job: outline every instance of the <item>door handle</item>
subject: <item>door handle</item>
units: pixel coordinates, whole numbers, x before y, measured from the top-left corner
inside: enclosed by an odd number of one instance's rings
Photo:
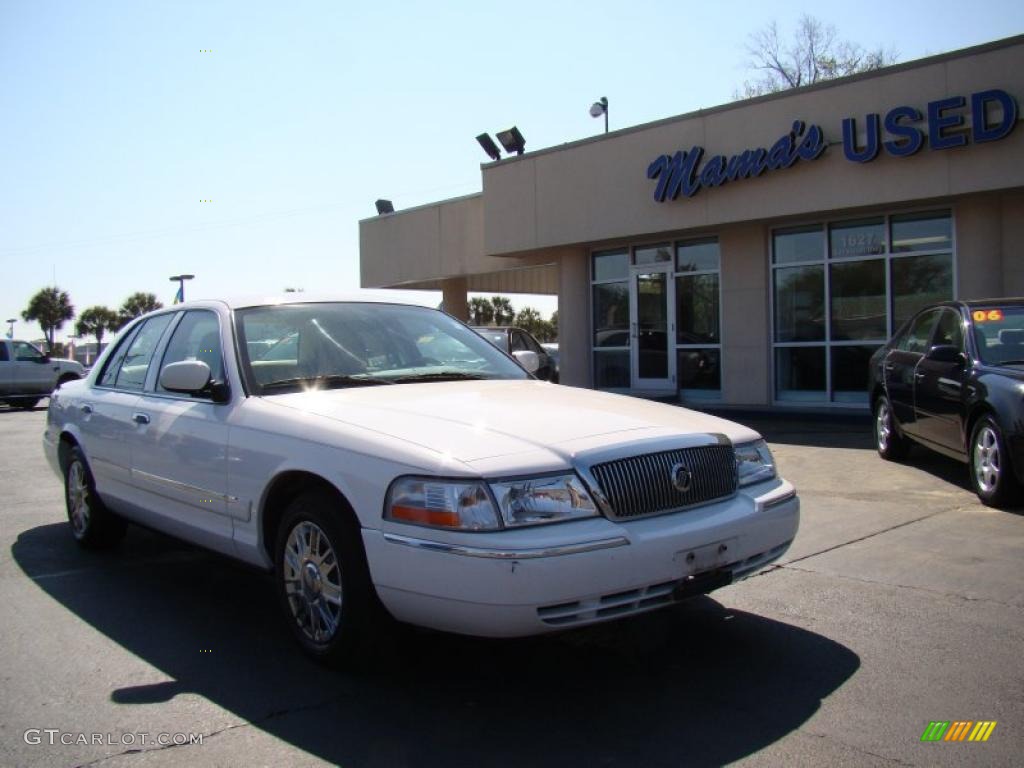
[[[87,404],[80,405],[80,410],[83,414],[87,415],[91,415],[93,413],[93,409],[91,405]]]
[[[137,412],[132,415],[132,420],[141,425],[150,424],[150,418],[148,414]]]
[[[926,374],[922,373],[915,373],[914,377],[916,381],[920,381],[924,379]]]

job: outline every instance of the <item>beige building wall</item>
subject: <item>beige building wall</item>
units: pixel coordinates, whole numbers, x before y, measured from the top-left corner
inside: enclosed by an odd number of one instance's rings
[[[771,347],[771,325],[769,303],[767,226],[758,224],[748,224],[723,229],[719,236],[721,261],[722,373],[722,402],[731,405],[762,405],[770,402],[769,359]]]

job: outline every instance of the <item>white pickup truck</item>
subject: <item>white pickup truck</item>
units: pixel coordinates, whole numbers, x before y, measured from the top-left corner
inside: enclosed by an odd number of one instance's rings
[[[76,361],[67,359],[53,359],[28,342],[0,338],[0,401],[13,407],[30,409],[34,407],[42,397],[47,396],[55,389],[68,381],[82,378],[85,374],[84,367]]]

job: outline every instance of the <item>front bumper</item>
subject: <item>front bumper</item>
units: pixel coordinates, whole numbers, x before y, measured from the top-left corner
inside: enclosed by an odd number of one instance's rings
[[[603,518],[489,534],[449,534],[404,526],[385,531],[364,529],[363,538],[373,580],[381,600],[395,618],[425,627],[479,636],[510,637],[539,634],[656,609],[675,601],[683,591],[702,591],[701,584],[720,586],[722,580],[692,577],[727,572],[735,583],[782,556],[794,538],[799,524],[799,501],[791,484],[778,479],[747,488],[730,499],[691,510],[628,522],[614,522]]]

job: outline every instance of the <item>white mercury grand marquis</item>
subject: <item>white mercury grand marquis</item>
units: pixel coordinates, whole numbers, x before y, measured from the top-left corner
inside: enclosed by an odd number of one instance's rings
[[[85,379],[64,384],[50,399],[44,442],[49,461],[64,483],[71,531],[82,547],[110,546],[132,521],[275,572],[281,607],[300,645],[314,657],[337,660],[358,652],[376,615],[439,629],[480,636],[508,637],[550,632],[648,611],[747,577],[784,553],[797,533],[800,505],[792,485],[779,477],[761,435],[735,423],[674,406],[538,381],[526,371],[538,364],[531,352],[510,357],[450,316],[438,310],[363,297],[321,301],[293,297],[283,301],[185,303],[143,316],[122,330]]]

